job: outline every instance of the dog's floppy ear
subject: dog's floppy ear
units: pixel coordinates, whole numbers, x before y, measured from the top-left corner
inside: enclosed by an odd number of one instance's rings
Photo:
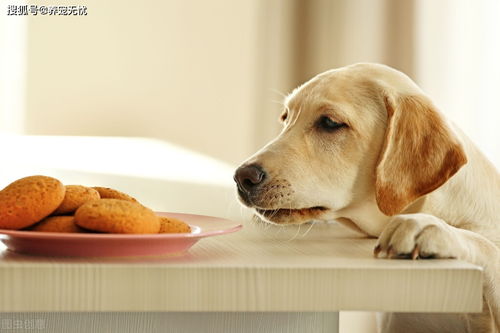
[[[390,216],[399,213],[412,202],[421,196],[431,192],[443,184],[459,170],[467,161],[464,150],[455,135],[429,100],[424,95],[398,96],[392,96],[388,94],[383,98],[387,110],[388,120],[384,144],[381,151],[377,168],[375,188],[378,207],[383,213]]]

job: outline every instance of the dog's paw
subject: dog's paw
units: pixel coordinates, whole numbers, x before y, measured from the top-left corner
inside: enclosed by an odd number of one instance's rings
[[[465,250],[460,238],[460,234],[456,232],[453,227],[447,224],[439,218],[426,214],[409,214],[394,216],[379,237],[377,245],[374,250],[374,254],[377,258],[381,254],[385,253],[387,258],[409,258],[413,259],[422,258],[458,258],[462,257]]]

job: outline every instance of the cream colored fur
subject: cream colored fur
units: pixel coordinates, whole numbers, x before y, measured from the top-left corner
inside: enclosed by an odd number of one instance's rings
[[[379,239],[375,254],[381,256],[414,258],[418,257],[453,258],[467,261],[484,267],[484,311],[480,314],[387,314],[381,326],[382,332],[498,332],[500,325],[500,176],[496,169],[461,131],[449,123],[411,79],[402,73],[386,66],[375,64],[357,64],[320,74],[292,92],[285,102],[282,132],[278,137],[246,161],[243,165],[258,164],[266,171],[266,180],[250,196],[250,202],[246,202],[263,220],[278,224],[298,224],[313,220],[336,220]],[[318,124],[320,117],[326,117],[344,126],[332,131],[322,130]]]

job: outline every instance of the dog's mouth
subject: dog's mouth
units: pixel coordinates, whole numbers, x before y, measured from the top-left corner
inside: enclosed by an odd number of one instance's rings
[[[296,209],[288,208],[266,209],[259,208],[255,208],[256,212],[266,218],[270,220],[275,220],[285,218],[293,219],[302,217],[303,218],[313,218],[319,215],[324,211],[329,210],[325,207],[321,206],[315,206],[313,207]]]

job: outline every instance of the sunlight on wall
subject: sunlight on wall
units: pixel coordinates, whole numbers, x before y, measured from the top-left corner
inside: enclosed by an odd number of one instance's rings
[[[6,16],[6,8],[14,2],[0,0],[0,6],[1,10],[0,19],[0,117],[0,132],[9,133],[15,133],[19,134],[24,132],[25,98],[26,53],[26,32],[27,18],[18,16]],[[24,2],[16,1],[15,4],[23,4]]]
[[[497,129],[500,118],[500,101],[497,96],[500,85],[500,18],[500,2],[492,0],[474,2],[465,0],[435,2],[430,0],[422,0],[417,7],[417,28],[416,32],[417,46],[417,80],[425,92],[433,99],[437,106],[467,134],[498,168],[500,165],[500,133]]]
[[[489,0],[488,5],[482,8],[484,19],[482,21],[484,33],[479,34],[483,47],[481,53],[482,59],[478,62],[481,67],[479,81],[479,88],[481,92],[478,99],[477,109],[481,112],[475,116],[479,118],[478,127],[475,135],[481,144],[482,147],[499,169],[500,167],[500,135],[498,129],[498,125],[500,122],[500,101],[498,96],[500,85],[500,2]],[[489,115],[485,117],[481,116],[483,114]]]

